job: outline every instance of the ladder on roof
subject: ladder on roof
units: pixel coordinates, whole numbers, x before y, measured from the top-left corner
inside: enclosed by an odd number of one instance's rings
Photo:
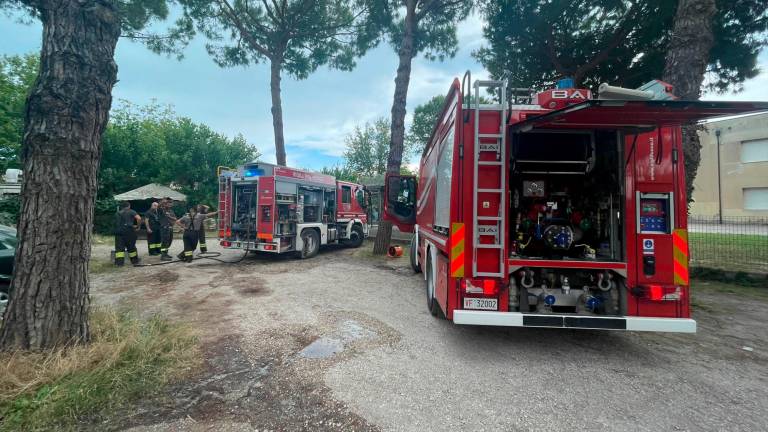
[[[507,208],[506,210],[507,184],[506,126],[507,110],[506,92],[507,86],[506,81],[477,80],[474,84],[474,148],[473,225],[473,249],[472,272],[473,277],[505,277],[506,260],[505,241]],[[480,122],[481,117],[480,96],[480,89],[499,89],[501,98],[501,107],[492,111],[497,111],[500,117],[498,130],[481,131]],[[482,271],[478,271],[478,255],[482,255],[483,263],[493,261],[498,263],[497,271],[491,271],[484,265]],[[480,188],[481,178],[496,178],[499,182],[486,183]],[[490,111],[485,106],[482,111]],[[495,206],[496,213],[492,214]]]

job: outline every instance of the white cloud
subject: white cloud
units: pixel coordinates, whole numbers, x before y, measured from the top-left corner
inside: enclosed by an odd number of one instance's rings
[[[460,47],[461,51],[477,49],[484,43],[483,27],[486,23],[479,12],[473,12],[468,18],[458,24],[457,35]]]

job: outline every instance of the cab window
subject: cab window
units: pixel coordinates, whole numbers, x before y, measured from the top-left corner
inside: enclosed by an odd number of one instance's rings
[[[351,191],[351,187],[349,186],[342,186],[342,203],[345,204],[350,204],[351,202],[351,195],[352,197]]]

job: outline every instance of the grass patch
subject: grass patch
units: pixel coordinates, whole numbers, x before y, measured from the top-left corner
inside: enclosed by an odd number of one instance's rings
[[[94,233],[93,235],[92,233],[92,244],[101,245],[114,245],[115,240],[115,236],[114,235],[110,235],[98,234]]]
[[[117,410],[135,400],[156,395],[169,382],[189,374],[201,363],[197,340],[190,327],[171,323],[158,317],[143,321],[130,314],[100,308],[91,314],[92,343],[44,353],[21,352],[0,354],[0,431],[76,430],[86,425],[106,420]]]
[[[689,232],[689,243],[691,254],[692,266],[707,267],[732,271],[759,272],[765,272],[768,267],[768,236],[757,235]]]
[[[114,272],[120,270],[120,268],[114,265],[114,263],[110,261],[95,259],[91,259],[89,266],[89,272],[92,274],[98,274]]]

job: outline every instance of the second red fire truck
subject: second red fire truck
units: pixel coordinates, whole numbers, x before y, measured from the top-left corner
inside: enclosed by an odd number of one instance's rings
[[[555,89],[534,93],[509,88],[501,81],[476,81],[470,90],[471,77],[465,75],[464,83],[454,80],[431,138],[422,155],[418,177],[388,176],[385,183],[385,216],[402,230],[415,232],[410,250],[413,269],[425,273],[427,306],[434,315],[443,314],[456,324],[681,332],[696,332],[696,322],[691,319],[688,265],[687,208],[681,125],[712,117],[738,114],[768,109],[767,103],[683,101],[674,99],[670,85],[656,80],[636,90],[601,85],[598,97],[564,79]],[[494,104],[479,104],[481,92],[489,89],[500,99]]]
[[[358,248],[368,235],[369,229],[366,211],[369,195],[362,185],[336,180],[334,176],[259,162],[254,162],[235,169],[222,169],[219,174],[219,242],[224,248],[273,253],[295,253],[302,258],[308,258],[317,254],[321,245],[339,243]]]

